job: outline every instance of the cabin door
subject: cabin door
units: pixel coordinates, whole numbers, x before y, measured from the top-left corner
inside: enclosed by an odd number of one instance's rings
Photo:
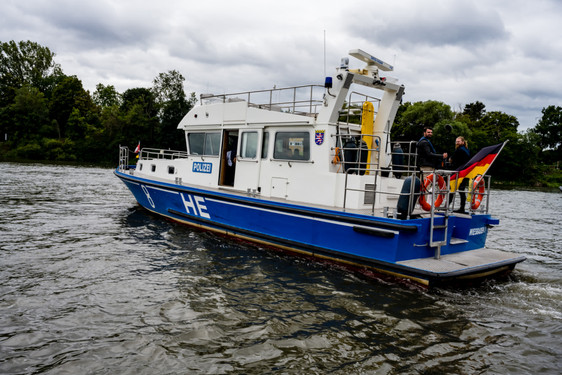
[[[245,129],[240,131],[239,136],[239,144],[236,168],[236,172],[235,187],[241,190],[256,193],[260,191],[259,187],[260,169],[263,155],[262,151],[263,143],[263,129]]]
[[[222,141],[221,165],[219,179],[219,185],[233,187],[235,184],[236,171],[237,167],[238,130],[224,130]]]

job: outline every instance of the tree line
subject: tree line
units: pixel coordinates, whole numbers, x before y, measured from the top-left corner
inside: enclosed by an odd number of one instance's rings
[[[562,185],[562,174],[559,169],[562,158],[562,107],[551,105],[542,109],[542,115],[536,126],[521,133],[517,131],[519,123],[516,117],[499,111],[487,112],[484,104],[478,101],[466,105],[462,111],[455,112],[445,103],[430,100],[424,102],[404,103],[399,108],[391,134],[392,140],[418,140],[421,136],[425,125],[432,125],[434,132],[432,142],[439,152],[448,152],[450,156],[454,151],[455,139],[460,135],[466,139],[472,156],[483,147],[508,141],[506,145],[492,166],[490,172],[496,180],[519,185],[557,187]]]
[[[141,140],[147,146],[158,148],[185,149],[185,140],[177,130],[177,124],[196,102],[195,92],[187,96],[182,85],[186,79],[176,70],[158,74],[154,79],[150,88],[132,88],[120,93],[111,85],[98,84],[93,94],[84,89],[81,81],[77,76],[64,74],[60,65],[54,61],[55,54],[48,48],[31,41],[0,42],[0,158],[5,161],[18,159],[102,163],[108,165],[115,164],[118,144],[133,147]],[[433,126],[434,134],[432,141],[439,151],[452,153],[456,136],[465,137],[473,154],[483,146],[509,141],[490,171],[496,180],[531,185],[554,186],[562,185],[562,175],[558,168],[562,155],[561,135],[562,129],[562,107],[550,105],[543,108],[541,117],[535,127],[519,134],[518,129],[519,123],[516,117],[499,111],[487,112],[484,104],[479,101],[465,105],[464,110],[455,112],[445,103],[430,100],[416,103],[406,102],[400,106],[391,135],[392,139],[401,141],[418,140],[425,125]]]
[[[177,124],[196,102],[195,93],[187,96],[183,87],[184,77],[174,70],[159,74],[153,81],[153,86],[149,88],[131,88],[120,94],[112,85],[98,84],[93,94],[83,88],[82,82],[78,77],[66,75],[54,60],[55,54],[48,48],[31,41],[11,42],[0,42],[0,156],[5,160],[20,159],[101,163],[115,163],[119,144],[134,147],[139,140],[152,147],[180,149],[185,148],[184,138],[178,135]]]

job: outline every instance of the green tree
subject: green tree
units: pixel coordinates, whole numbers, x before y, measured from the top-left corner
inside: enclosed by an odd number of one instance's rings
[[[54,61],[55,54],[51,52],[48,48],[31,41],[21,41],[17,43],[13,40],[9,42],[0,42],[0,106],[4,107],[11,102],[15,94],[13,91],[26,85],[38,88],[40,91],[44,91],[49,76],[56,72],[57,66]]]
[[[472,132],[472,143],[479,149],[486,146],[503,142],[507,140],[512,141],[516,141],[519,137],[517,130],[519,123],[516,117],[499,111],[493,111],[485,114],[482,119],[473,123],[471,127]]]
[[[114,106],[119,106],[121,103],[121,95],[118,93],[113,85],[108,85],[106,86],[100,83],[96,86],[96,90],[93,95],[93,100],[95,104],[102,108]]]
[[[524,175],[521,167],[524,163],[528,163],[532,162],[530,155],[524,153],[527,146],[523,137],[517,131],[519,123],[516,117],[497,111],[487,112],[479,121],[474,122],[472,135],[471,139],[474,151],[477,151],[483,147],[508,141],[506,145],[490,170],[490,174],[501,180],[515,181],[522,180]]]
[[[532,131],[538,136],[537,141],[541,149],[541,159],[548,164],[553,164],[562,161],[562,107],[552,105],[542,109],[542,116],[538,123]]]
[[[91,124],[96,124],[99,120],[96,118],[99,116],[98,109],[93,102],[88,92],[83,89],[82,82],[75,76],[64,76],[56,86],[53,92],[51,100],[50,113],[51,118],[56,121],[59,138],[72,137],[77,136],[82,134],[80,130],[72,128],[67,136],[67,126],[69,118],[74,109],[78,110],[81,116],[85,117],[85,121]]]
[[[468,116],[471,121],[474,122],[481,120],[484,116],[486,112],[485,107],[485,106],[482,102],[478,101],[477,101],[473,103],[466,104],[464,110],[463,109],[463,114]]]
[[[430,101],[411,103],[407,102],[399,107],[394,125],[391,134],[392,139],[405,141],[418,140],[422,137],[424,126],[431,126],[434,130],[434,136],[432,142],[438,150],[445,150],[449,148],[450,138],[449,132],[446,128],[446,125],[451,125],[454,119],[454,114],[449,105],[438,101]],[[456,127],[462,127],[459,123]]]
[[[470,150],[471,148],[469,139],[470,140],[472,133],[469,127],[465,122],[454,119],[448,122],[439,122],[434,128],[434,138],[432,142],[434,143],[439,152],[447,152],[451,156],[455,149],[455,139],[460,136],[464,137],[467,142]]]
[[[16,90],[16,95],[12,104],[6,109],[10,115],[11,119],[9,133],[13,134],[13,145],[23,144],[31,142],[38,142],[42,137],[51,136],[53,130],[50,126],[50,122],[48,116],[48,109],[47,102],[43,94],[37,88],[26,85]]]
[[[121,118],[122,124],[121,131],[120,144],[127,145],[134,147],[139,140],[152,147],[157,147],[156,142],[156,135],[158,131],[159,124],[158,117],[158,106],[155,100],[155,96],[151,90],[144,88],[135,88],[126,90],[123,94],[123,102],[121,106]]]
[[[14,127],[12,109],[8,107],[13,104],[19,89],[25,86],[35,88],[40,92],[47,93],[46,98],[49,99],[49,89],[52,88],[52,83],[56,76],[61,73],[60,67],[54,61],[55,54],[51,52],[48,48],[31,41],[21,41],[17,43],[13,40],[9,42],[0,42],[0,133],[2,140],[14,138]]]
[[[166,73],[161,73],[154,79],[152,91],[155,95],[159,109],[160,125],[157,142],[158,146],[175,149],[185,149],[185,140],[180,131],[178,131],[177,126],[186,113],[192,108],[196,100],[194,92],[188,101],[183,86],[185,79],[178,71],[172,70]]]
[[[153,81],[153,86],[152,90],[155,96],[156,102],[160,104],[166,103],[172,101],[186,101],[186,95],[183,86],[185,79],[177,70],[172,70],[165,73],[160,73]]]

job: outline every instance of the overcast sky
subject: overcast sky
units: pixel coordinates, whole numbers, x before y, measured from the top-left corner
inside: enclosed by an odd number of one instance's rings
[[[51,49],[66,75],[77,75],[87,90],[94,91],[96,84],[114,85],[119,92],[136,87],[151,87],[153,79],[161,72],[177,69],[185,78],[186,93],[222,93],[305,84],[323,84],[325,67],[329,76],[351,49],[359,48],[393,65],[396,69],[390,74],[406,86],[405,101],[439,100],[448,104],[456,111],[477,100],[485,103],[487,111],[501,111],[517,117],[520,123],[519,132],[535,126],[544,107],[551,105],[562,106],[562,0],[410,0],[284,1],[184,0],[136,1],[128,0],[3,0],[0,9],[0,42],[30,40]],[[350,57],[351,68],[363,67],[363,63]]]

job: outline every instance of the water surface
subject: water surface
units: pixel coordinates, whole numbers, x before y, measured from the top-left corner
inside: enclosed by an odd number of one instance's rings
[[[561,231],[562,193],[496,190],[492,196],[492,207],[502,223],[490,233],[487,246],[526,255],[528,260],[518,266],[508,280],[494,281],[472,288],[427,290],[356,275],[347,271],[202,232],[152,216],[138,206],[124,185],[107,169],[31,164],[0,163],[0,373],[13,374],[326,374],[559,374],[562,370],[562,281]]]

